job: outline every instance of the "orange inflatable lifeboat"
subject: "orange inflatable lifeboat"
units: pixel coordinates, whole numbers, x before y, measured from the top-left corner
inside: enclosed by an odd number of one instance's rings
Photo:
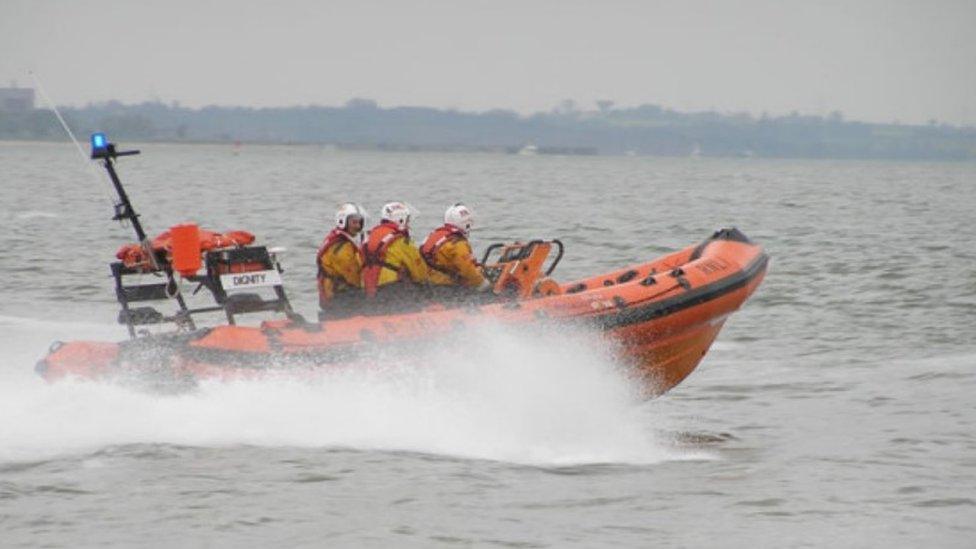
[[[377,349],[389,348],[394,351],[457,336],[457,329],[491,321],[515,326],[542,322],[569,323],[600,331],[617,342],[621,357],[651,395],[663,393],[678,384],[696,368],[727,319],[749,298],[763,280],[769,260],[760,247],[735,228],[719,230],[701,243],[648,262],[562,285],[550,277],[563,256],[563,245],[558,239],[490,245],[482,260],[483,273],[493,285],[492,291],[457,303],[432,302],[406,310],[380,311],[365,306],[360,316],[310,323],[293,311],[285,291],[275,250],[253,244],[251,233],[211,233],[190,225],[179,225],[152,241],[147,237],[115,171],[114,160],[139,151],[119,151],[101,134],[92,135],[92,158],[102,161],[119,196],[114,219],[131,222],[139,243],[121,248],[111,268],[121,309],[118,320],[128,328],[130,340],[118,343],[94,342],[55,342],[35,370],[49,382],[71,376],[98,380],[120,375],[164,383],[180,384],[206,378],[240,378],[302,365],[320,368],[368,363]],[[198,284],[193,294],[205,288],[215,303],[193,309],[181,290],[181,281]],[[256,312],[278,313],[284,316],[253,326],[237,325],[237,316]],[[197,317],[209,313],[224,314],[226,322],[210,328],[197,327]],[[176,303],[177,311],[169,316],[141,302]],[[150,333],[150,326],[173,324],[174,330]],[[132,278],[156,278],[154,283],[131,283]]]
[[[434,305],[418,310],[386,314],[363,315],[311,324],[292,313],[289,318],[265,321],[259,326],[222,325],[203,329],[185,329],[177,333],[143,336],[121,343],[75,342],[55,345],[37,367],[39,373],[50,381],[69,376],[96,378],[144,370],[181,380],[251,376],[276,364],[305,364],[319,367],[355,363],[357,358],[385,346],[450,337],[460,328],[488,321],[514,325],[539,322],[570,322],[602,331],[619,343],[621,358],[630,364],[650,395],[661,394],[678,384],[695,369],[731,313],[738,309],[761,283],[769,260],[761,248],[736,229],[719,230],[702,243],[645,263],[562,285],[548,278],[563,254],[560,241],[542,241],[491,247],[485,257],[498,249],[498,259],[483,266],[487,277],[495,283],[490,300],[453,306]],[[250,296],[243,303],[265,303],[249,310],[290,311],[290,307],[275,307]]]

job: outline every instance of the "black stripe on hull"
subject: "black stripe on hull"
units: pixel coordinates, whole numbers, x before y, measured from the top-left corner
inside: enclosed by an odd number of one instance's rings
[[[170,352],[174,355],[211,365],[250,368],[266,368],[278,361],[285,363],[329,364],[349,362],[369,353],[359,343],[338,348],[311,349],[307,351],[289,352],[276,351],[255,353],[230,350],[194,347],[189,344],[191,340],[205,335],[209,330],[201,330],[199,334],[195,333],[155,341],[147,339],[124,343],[119,357],[137,362],[150,357],[158,361]],[[671,298],[641,306],[625,309],[618,312],[588,319],[591,324],[606,330],[625,327],[661,318],[721,297],[746,286],[765,271],[769,258],[763,252],[744,269],[722,279]],[[411,345],[409,341],[387,342],[391,345]],[[274,346],[274,334],[267,334],[270,338]],[[374,343],[371,348],[374,353],[377,347]],[[577,319],[586,323],[586,319]]]
[[[768,263],[768,256],[762,253],[744,269],[730,276],[717,281],[689,291],[681,295],[645,305],[623,310],[610,316],[594,319],[599,326],[605,329],[619,328],[651,321],[701,304],[718,298],[746,286],[754,279],[765,271]]]

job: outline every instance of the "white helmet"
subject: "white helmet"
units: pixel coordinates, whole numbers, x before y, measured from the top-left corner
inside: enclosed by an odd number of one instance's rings
[[[353,203],[343,203],[338,209],[335,215],[335,226],[342,230],[347,230],[348,222],[351,217],[357,217],[365,224],[365,212],[361,206]]]
[[[444,219],[445,224],[448,224],[458,228],[463,231],[466,236],[474,226],[474,213],[468,207],[461,203],[456,203],[448,208],[445,212]]]
[[[408,204],[401,202],[392,202],[383,206],[381,210],[381,221],[388,221],[396,223],[400,230],[405,231],[409,229],[409,224],[413,210]]]

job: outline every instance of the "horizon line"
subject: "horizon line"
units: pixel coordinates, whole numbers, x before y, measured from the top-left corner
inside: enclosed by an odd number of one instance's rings
[[[314,103],[267,105],[261,106],[238,104],[223,104],[213,103],[196,106],[185,105],[179,100],[166,101],[158,97],[132,102],[115,99],[89,101],[82,105],[68,103],[56,106],[60,109],[81,109],[118,104],[125,107],[147,105],[161,105],[166,107],[198,111],[211,108],[265,110],[306,109],[322,108],[327,109],[340,109],[356,107],[350,104],[361,100],[363,108],[373,108],[377,110],[422,109],[453,113],[481,115],[496,112],[512,113],[522,120],[541,115],[578,114],[590,115],[633,110],[645,107],[656,107],[665,112],[687,115],[715,114],[728,117],[743,116],[756,120],[769,119],[802,118],[827,119],[838,115],[837,122],[886,126],[929,127],[948,127],[958,129],[976,129],[976,124],[952,123],[933,118],[924,123],[905,122],[898,119],[892,121],[878,122],[849,118],[839,109],[832,110],[824,114],[812,114],[795,109],[787,113],[774,113],[766,110],[758,114],[748,110],[681,110],[654,103],[643,103],[635,105],[619,105],[614,102],[605,110],[598,108],[582,109],[580,103],[570,99],[564,100],[550,109],[525,112],[510,108],[496,107],[481,110],[411,104],[385,105],[372,98],[356,96],[339,105]],[[559,111],[560,107],[568,107],[571,102],[572,110]]]

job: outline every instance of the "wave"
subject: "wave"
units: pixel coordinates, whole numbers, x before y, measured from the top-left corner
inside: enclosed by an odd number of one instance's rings
[[[376,356],[370,367],[328,370],[310,379],[278,376],[246,381],[205,383],[185,394],[154,394],[115,384],[72,381],[49,385],[32,375],[31,366],[43,349],[24,348],[3,358],[6,381],[0,387],[0,461],[38,460],[61,455],[90,452],[116,445],[154,443],[209,447],[248,445],[271,447],[310,447],[408,451],[540,465],[566,465],[596,463],[654,463],[667,460],[710,458],[699,449],[680,448],[659,434],[665,427],[648,419],[636,389],[613,360],[613,347],[593,334],[552,327],[528,331],[489,325],[460,334],[449,344],[412,357]],[[43,321],[24,321],[20,329],[36,331]],[[64,329],[63,324],[47,324],[47,333]]]
[[[59,213],[44,211],[39,211],[29,210],[17,214],[13,217],[17,220],[25,221],[39,219],[56,219],[60,217]]]

